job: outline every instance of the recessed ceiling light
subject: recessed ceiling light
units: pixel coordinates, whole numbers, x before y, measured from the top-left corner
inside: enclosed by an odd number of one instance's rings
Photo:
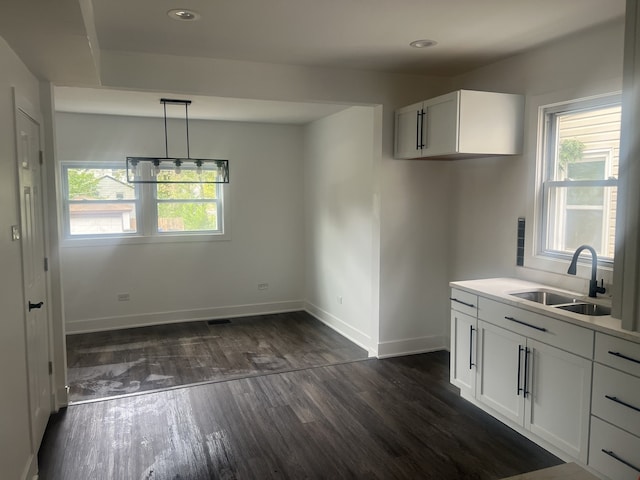
[[[167,15],[171,18],[175,20],[184,21],[194,21],[200,19],[200,14],[194,11],[185,9],[172,9],[167,12]]]
[[[426,39],[422,39],[420,40],[416,40],[410,43],[410,46],[416,48],[424,48],[431,47],[437,45],[437,42],[433,40]]]

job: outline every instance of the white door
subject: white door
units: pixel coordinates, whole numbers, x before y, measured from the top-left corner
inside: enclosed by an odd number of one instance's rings
[[[46,298],[46,285],[45,262],[43,202],[40,157],[40,125],[21,110],[16,111],[17,122],[18,161],[21,220],[21,237],[25,309],[26,315],[25,322],[30,414],[31,418],[32,444],[34,451],[39,447],[51,410],[51,388],[49,372],[49,334]]]
[[[451,314],[451,337],[453,350],[451,355],[450,382],[462,390],[460,394],[475,397],[476,361],[476,354],[477,322],[476,318],[470,316],[452,309]]]
[[[527,386],[525,382],[525,360],[526,338],[522,336],[483,321],[478,321],[478,346],[477,361],[476,398],[484,404],[506,418],[520,425],[524,425],[524,391]]]
[[[526,398],[526,414],[525,428],[584,463],[587,462],[588,435],[591,387],[591,361],[533,340],[527,339],[530,350],[529,374],[531,378],[529,392]]]

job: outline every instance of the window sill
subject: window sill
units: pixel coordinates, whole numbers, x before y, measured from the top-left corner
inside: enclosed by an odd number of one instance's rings
[[[224,241],[228,241],[232,238],[229,233],[217,234],[197,234],[166,234],[154,236],[141,236],[143,235],[100,238],[67,238],[62,240],[61,244],[61,248],[89,247],[95,247],[124,245],[149,244],[188,243],[202,242],[201,243]]]

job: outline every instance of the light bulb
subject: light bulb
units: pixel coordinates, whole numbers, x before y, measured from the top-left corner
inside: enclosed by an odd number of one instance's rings
[[[153,168],[153,173],[156,177],[160,172],[161,168],[160,167],[160,161],[158,160],[153,160],[154,170]]]
[[[200,159],[195,162],[196,166],[196,171],[199,176],[203,175],[202,174],[203,169],[202,168],[203,163]]]
[[[182,162],[179,160],[175,160],[175,170],[174,170],[176,175],[179,175],[181,172],[181,166]]]

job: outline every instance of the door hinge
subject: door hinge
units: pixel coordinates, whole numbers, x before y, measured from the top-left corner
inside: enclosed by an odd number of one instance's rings
[[[42,165],[43,165],[43,152],[41,149],[39,152],[39,164]]]
[[[53,371],[53,366],[51,361],[49,361],[48,364],[48,371],[49,375],[52,375]]]
[[[48,259],[46,256],[44,259],[44,270],[46,273],[49,269],[49,264]]]

